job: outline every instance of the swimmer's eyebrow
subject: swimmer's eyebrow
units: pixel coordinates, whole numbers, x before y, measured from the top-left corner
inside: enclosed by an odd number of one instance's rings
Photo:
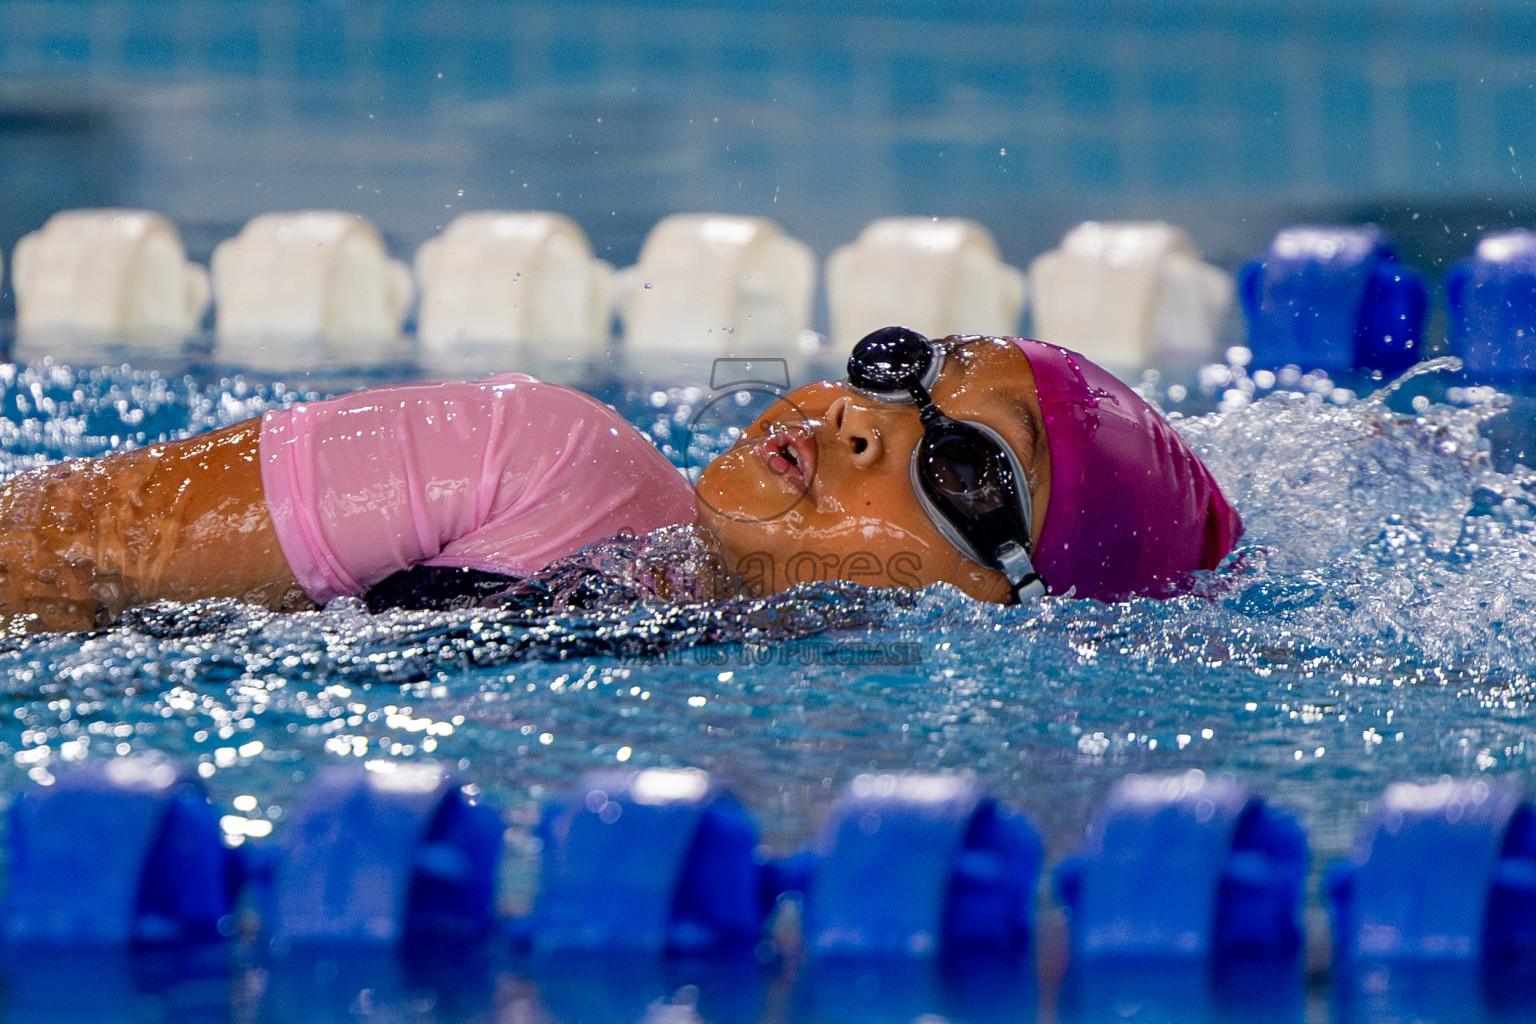
[[[1046,442],[1046,437],[1040,412],[1027,402],[1012,398],[1010,402],[1018,415],[1016,419],[1026,436],[1027,450],[1030,456],[1025,467],[1030,477],[1031,487],[1037,486],[1037,461]]]
[[[1032,450],[1040,444],[1044,437],[1044,429],[1040,414],[1035,407],[1024,401],[1016,401],[1016,407],[1020,415],[1020,420],[1025,431],[1028,435],[1028,440]]]

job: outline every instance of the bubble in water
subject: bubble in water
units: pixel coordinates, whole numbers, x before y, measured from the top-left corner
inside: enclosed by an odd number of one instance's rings
[[[1054,597],[1028,608],[982,605],[950,587],[889,593],[836,582],[765,597],[700,597],[710,555],[692,530],[600,545],[526,582],[549,603],[368,615],[359,601],[339,600],[323,612],[280,615],[232,601],[149,607],[94,635],[0,638],[0,679],[10,703],[0,730],[7,793],[80,756],[110,756],[118,743],[174,753],[206,779],[215,803],[239,812],[238,837],[303,792],[294,772],[345,757],[433,756],[477,779],[520,820],[534,820],[547,781],[578,776],[597,762],[742,766],[742,797],[781,848],[798,848],[815,832],[815,811],[857,771],[973,771],[1038,820],[1055,848],[1074,847],[1097,795],[1128,771],[1235,770],[1313,823],[1349,822],[1385,779],[1492,771],[1529,775],[1536,752],[1528,737],[1536,674],[1536,474],[1493,469],[1482,427],[1507,409],[1492,392],[1463,388],[1455,405],[1414,396],[1407,416],[1376,395],[1332,403],[1339,386],[1291,366],[1275,376],[1290,391],[1253,397],[1230,369],[1206,398],[1236,391],[1243,407],[1177,423],[1244,515],[1246,531],[1234,569],[1197,578],[1187,596],[1110,605]],[[0,368],[4,469],[103,450],[114,432],[137,443],[204,429],[308,396],[273,385],[198,384],[121,370],[63,373],[41,367]],[[719,393],[651,385],[634,394],[632,420],[665,419],[679,402],[696,409]],[[1318,859],[1346,852],[1348,827],[1314,829]],[[510,856],[537,862],[531,837]]]

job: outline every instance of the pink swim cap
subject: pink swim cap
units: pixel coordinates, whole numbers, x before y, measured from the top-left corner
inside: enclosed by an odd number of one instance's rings
[[[1033,340],[1013,339],[1028,359],[1034,372],[1051,460],[1051,491],[1042,535],[1033,562],[1053,593],[1108,600],[1138,595],[1164,596],[1174,589],[1171,584],[1190,571],[1215,568],[1232,549],[1243,530],[1241,519],[1205,466],[1168,422],[1120,380],[1078,354]]]

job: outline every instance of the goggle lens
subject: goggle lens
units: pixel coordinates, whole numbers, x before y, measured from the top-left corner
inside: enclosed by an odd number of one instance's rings
[[[908,381],[921,381],[935,360],[934,345],[921,334],[903,327],[887,327],[868,334],[854,347],[848,362],[848,380],[855,388],[879,395],[899,395],[905,398]]]
[[[1022,509],[1023,502],[1010,460],[994,440],[966,424],[951,420],[926,433],[918,452],[917,479],[925,494],[944,518],[964,537],[984,565],[993,561],[987,557],[1010,539],[1028,549],[1029,528]]]
[[[1017,494],[1005,458],[988,439],[952,421],[923,439],[920,455],[920,475],[933,497],[969,519],[990,513],[1009,504],[1017,504]]]

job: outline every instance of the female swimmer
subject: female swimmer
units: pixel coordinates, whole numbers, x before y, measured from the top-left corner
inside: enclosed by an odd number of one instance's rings
[[[750,589],[765,593],[817,578],[911,587],[946,581],[985,601],[1029,600],[1043,592],[1107,599],[1164,592],[1190,571],[1216,567],[1241,534],[1241,521],[1195,454],[1133,391],[1080,356],[1038,342],[965,336],[934,342],[903,328],[886,328],[856,346],[845,382],[813,384],[788,394],[702,473],[697,490],[615,412],[580,392],[511,374],[472,383],[391,385],[289,408],[200,436],[22,473],[0,489],[0,612],[16,629],[82,629],[109,623],[128,607],[160,599],[236,597],[283,610],[383,589],[397,597],[508,584],[606,537],[698,521],[729,571]]]

